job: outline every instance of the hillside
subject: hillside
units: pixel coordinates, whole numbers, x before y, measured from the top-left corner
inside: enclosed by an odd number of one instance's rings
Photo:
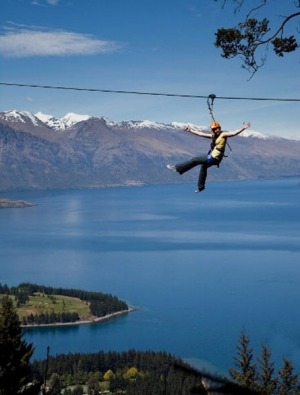
[[[66,117],[58,122],[52,117],[39,114],[39,118],[29,112],[14,112],[0,113],[0,190],[71,188],[96,188],[104,186],[125,185],[136,185],[160,183],[194,182],[197,169],[181,177],[166,169],[166,163],[175,163],[196,155],[200,152],[208,152],[209,142],[189,133],[184,133],[180,124],[159,124],[147,121],[131,121],[115,123],[104,118],[86,117]],[[210,169],[209,180],[235,180],[295,176],[300,175],[300,141],[279,138],[250,133],[229,140],[232,151],[230,158],[225,158],[219,169],[215,168]]]

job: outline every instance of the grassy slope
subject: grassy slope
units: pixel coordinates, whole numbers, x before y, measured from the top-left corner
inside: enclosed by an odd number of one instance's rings
[[[34,315],[44,313],[52,313],[50,312],[58,313],[69,312],[67,313],[77,312],[81,319],[83,320],[92,318],[89,309],[88,303],[79,299],[66,296],[56,295],[51,296],[39,293],[33,296],[30,296],[29,301],[26,305],[21,307],[16,310],[20,318],[22,318],[32,314]]]

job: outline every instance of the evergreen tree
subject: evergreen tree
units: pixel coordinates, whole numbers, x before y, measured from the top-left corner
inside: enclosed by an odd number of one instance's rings
[[[291,363],[288,359],[284,358],[283,359],[283,365],[281,369],[280,369],[278,373],[280,378],[279,382],[278,391],[278,395],[294,395],[299,394],[298,374],[292,374],[294,373],[294,369]]]
[[[32,378],[29,361],[33,353],[33,347],[31,344],[27,344],[22,338],[22,331],[18,316],[14,307],[12,299],[8,296],[4,296],[1,300],[0,307],[0,388],[0,395],[12,395],[34,393],[38,394],[38,390],[33,387],[31,378]]]
[[[259,390],[263,395],[270,395],[274,394],[278,383],[277,379],[273,377],[274,373],[274,362],[270,362],[271,354],[270,350],[264,345],[262,345],[262,350],[261,357],[257,359],[259,364],[258,368],[257,377],[258,382]]]
[[[234,381],[243,386],[250,389],[254,390],[257,388],[256,375],[256,369],[255,364],[252,363],[253,357],[253,350],[249,346],[250,340],[248,336],[242,331],[239,338],[239,343],[237,347],[238,354],[237,357],[234,357],[234,364],[235,368],[229,368],[229,372]]]

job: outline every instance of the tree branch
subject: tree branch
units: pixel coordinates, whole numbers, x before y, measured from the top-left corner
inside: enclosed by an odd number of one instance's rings
[[[258,5],[250,9],[244,21],[239,23],[237,27],[227,29],[223,28],[217,29],[215,45],[223,50],[222,57],[229,58],[241,56],[243,64],[241,66],[253,72],[252,77],[258,68],[264,65],[267,57],[266,54],[260,58],[260,64],[256,60],[258,48],[263,46],[267,49],[271,42],[274,51],[277,56],[283,57],[285,53],[295,51],[299,46],[295,35],[284,36],[285,27],[291,20],[300,16],[300,12],[296,12],[287,16],[283,16],[278,28],[273,33],[269,27],[270,20],[266,17],[260,20],[252,16],[257,11],[267,5],[269,0],[260,0]],[[231,0],[235,5],[234,13],[239,12],[246,2],[245,0]],[[300,0],[292,0],[296,8],[300,8]],[[227,0],[223,0],[223,8],[228,2]],[[298,29],[295,30],[299,33]]]
[[[285,18],[285,19],[282,23],[278,29],[271,37],[264,41],[261,41],[259,45],[268,43],[269,42],[272,40],[281,32],[283,33],[284,26],[288,23],[287,22],[296,17],[300,16],[300,12],[298,12],[293,14],[292,14]],[[299,0],[299,4],[300,2],[300,0]]]

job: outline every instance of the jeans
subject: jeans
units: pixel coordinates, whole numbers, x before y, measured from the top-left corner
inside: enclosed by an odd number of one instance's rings
[[[182,174],[186,172],[199,165],[201,165],[198,181],[198,188],[200,188],[205,187],[205,183],[207,176],[207,169],[212,166],[217,165],[215,166],[219,165],[220,161],[212,157],[210,154],[206,155],[203,155],[205,154],[195,157],[188,161],[178,164],[175,165],[176,171],[180,174]]]

